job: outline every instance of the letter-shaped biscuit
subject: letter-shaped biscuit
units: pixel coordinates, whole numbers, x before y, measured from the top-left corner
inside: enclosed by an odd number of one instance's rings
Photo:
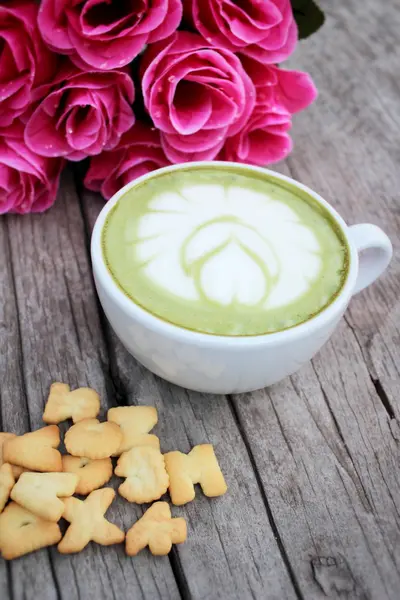
[[[100,410],[100,398],[96,391],[90,388],[81,388],[71,391],[69,385],[61,383],[53,383],[51,386],[43,417],[44,422],[51,424],[57,424],[67,419],[72,418],[73,422],[75,423],[84,419],[97,417]]]
[[[194,499],[195,495],[194,484],[199,483],[205,495],[209,497],[214,497],[222,495],[227,491],[227,487],[212,446],[211,444],[196,445],[187,455],[178,451],[170,452],[164,455],[166,468],[170,478],[169,491],[173,505],[182,505]]]
[[[59,446],[60,440],[59,428],[55,425],[51,425],[25,434],[6,441],[3,447],[3,461],[24,467],[29,470],[45,472],[58,472],[62,470],[61,453],[55,449]]]
[[[158,499],[167,491],[169,483],[168,475],[165,469],[164,458],[160,451],[149,446],[135,447],[122,454],[118,460],[117,466],[115,469],[115,474],[122,477],[126,477],[126,479],[119,487],[119,493],[130,502],[145,503]]]
[[[77,457],[68,455],[64,455],[62,458],[64,472],[75,473],[79,479],[75,492],[76,494],[85,495],[101,487],[108,482],[112,475],[113,469],[111,458],[107,458],[96,460],[92,460],[85,457]]]
[[[119,449],[116,455],[119,455],[133,447],[138,446],[151,446],[157,449],[161,447],[158,437],[149,433],[156,424],[158,420],[157,411],[155,407],[147,406],[127,406],[125,407],[117,407],[109,409],[107,416],[108,420],[119,425],[123,434],[123,438]]]
[[[85,419],[75,424],[66,432],[64,440],[67,451],[73,456],[86,457],[95,460],[109,457],[117,451],[120,445],[122,438],[122,433],[120,427],[114,423],[108,422],[101,422],[96,419]]]
[[[65,554],[79,552],[91,541],[95,542],[102,545],[109,545],[122,542],[125,538],[124,532],[104,518],[104,514],[112,502],[115,496],[115,491],[111,488],[104,488],[94,491],[83,501],[73,497],[64,500],[65,507],[63,517],[71,523],[66,532],[64,537],[58,546],[59,552]]]
[[[28,511],[14,502],[11,502],[4,510],[0,517],[0,548],[3,558],[8,559],[13,559],[38,549],[52,545],[58,542],[61,538],[61,532],[59,527],[56,523],[44,520]]]
[[[12,500],[13,500],[34,514],[49,521],[59,521],[64,511],[64,502],[59,498],[71,496],[75,491],[78,481],[78,475],[70,473],[31,473],[25,472],[20,477],[17,483],[12,490],[11,495]]]
[[[0,468],[0,513],[2,512],[9,498],[12,489],[14,485],[15,481],[11,465],[5,462]]]
[[[3,446],[5,442],[18,436],[15,435],[17,434],[12,433],[0,432],[0,468],[3,463],[4,463],[3,458]],[[12,467],[13,474],[15,479],[17,479],[24,470],[22,467],[15,465],[11,465]]]
[[[165,555],[169,553],[173,544],[183,543],[186,539],[187,535],[187,530],[185,518],[171,518],[171,511],[167,502],[155,502],[144,514],[128,531],[126,537],[126,551],[129,556],[137,555],[139,551],[148,546],[153,555]]]

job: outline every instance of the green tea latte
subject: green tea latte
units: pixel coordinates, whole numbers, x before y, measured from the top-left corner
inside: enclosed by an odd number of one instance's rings
[[[256,335],[281,331],[307,321],[332,302],[343,286],[347,273],[348,249],[343,235],[328,212],[309,195],[292,184],[269,175],[220,165],[213,167],[205,165],[157,174],[125,193],[109,213],[102,235],[103,253],[110,273],[121,290],[135,303],[154,315],[175,325],[200,332],[230,336]]]

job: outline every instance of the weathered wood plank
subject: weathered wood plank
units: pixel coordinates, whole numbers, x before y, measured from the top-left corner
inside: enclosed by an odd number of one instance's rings
[[[153,377],[128,356],[106,327],[110,359],[100,330],[83,240],[82,222],[69,182],[62,202],[45,217],[13,218],[0,222],[0,249],[7,258],[0,266],[0,319],[2,340],[6,340],[1,359],[1,415],[5,428],[21,432],[29,428],[28,413],[34,427],[39,425],[47,387],[54,378],[65,378],[75,385],[94,385],[108,402],[156,403],[160,411],[159,432],[166,451],[175,447],[184,450],[205,439],[214,443],[230,486],[229,496],[209,502],[203,497],[176,513],[187,515],[191,542],[175,551],[169,561],[154,561],[146,554],[132,562],[116,549],[91,549],[73,559],[44,551],[12,563],[9,574],[0,561],[0,597],[78,598],[105,598],[130,592],[134,598],[180,597],[169,568],[170,563],[179,581],[183,598],[237,597],[276,598],[399,598],[400,495],[398,474],[399,363],[399,258],[377,284],[354,299],[340,330],[311,365],[283,383],[268,390],[231,399],[206,397],[184,392]],[[399,129],[397,80],[399,13],[393,0],[384,6],[371,2],[360,4],[322,1],[328,16],[326,27],[302,46],[292,64],[311,71],[321,92],[317,105],[297,118],[293,132],[297,145],[287,165],[293,176],[321,192],[351,222],[372,220],[383,226],[399,244]],[[271,526],[278,536],[300,591],[296,594],[271,534]],[[115,521],[129,526],[134,516],[119,504],[113,513]],[[84,206],[91,222],[99,207],[98,197],[87,195]],[[255,477],[252,462],[259,469]]]
[[[289,379],[264,391],[235,397],[233,401],[244,434],[252,451],[276,523],[304,596],[315,598],[324,597],[317,583],[313,581],[312,562],[324,557],[345,560],[347,575],[342,578],[343,589],[336,590],[335,598],[352,585],[353,597],[389,598],[396,599],[400,588],[400,567],[397,547],[400,542],[398,448],[389,428],[385,411],[370,380],[362,355],[353,335],[344,324],[332,342],[327,345],[313,362]],[[333,568],[319,565],[328,586],[337,575]]]
[[[10,260],[2,262],[1,310],[2,340],[6,347],[6,356],[1,360],[2,376],[0,382],[3,426],[6,430],[19,432],[40,427],[45,400],[51,381],[58,380],[69,382],[73,386],[91,385],[101,393],[104,413],[107,406],[115,403],[113,384],[109,374],[108,358],[100,324],[90,271],[82,216],[71,176],[67,173],[64,179],[60,196],[54,208],[43,216],[11,217],[2,222],[4,253]],[[11,563],[13,598],[76,599],[80,597],[97,599],[124,596],[128,590],[132,597],[152,600],[156,598],[176,600],[180,594],[168,559],[157,560],[144,553],[133,560],[126,556],[122,545],[105,548],[93,544],[76,556],[60,556],[55,549],[40,551]],[[110,519],[127,530],[142,511],[118,498],[109,511]]]
[[[22,370],[22,357],[18,315],[19,308],[16,300],[7,223],[4,218],[0,220],[0,254],[2,258],[0,262],[0,321],[1,343],[0,378],[0,430],[13,431],[19,434],[29,430],[29,414],[27,408],[27,399]],[[17,593],[25,588],[29,591],[27,597],[33,598],[38,597],[42,594],[43,600],[55,600],[57,596],[56,587],[52,573],[51,564],[47,552],[34,554],[29,561],[29,569],[24,568],[23,561],[15,561],[11,565],[0,559],[0,598],[22,598],[24,593]]]
[[[350,309],[338,332],[313,361],[293,377],[270,389],[232,398],[243,434],[252,453],[276,523],[304,596],[315,598],[398,598],[400,587],[400,526],[399,435],[398,430],[400,378],[399,314],[400,270],[399,255],[395,256],[391,268],[374,286],[353,299]],[[290,66],[311,71],[321,92],[316,105],[295,119],[294,138],[297,146],[286,164],[278,168],[317,190],[336,207],[350,224],[370,221],[382,226],[392,238],[396,249],[400,246],[399,191],[400,187],[399,148],[400,120],[394,112],[400,98],[395,66],[399,64],[398,36],[399,14],[394,1],[385,3],[385,10],[376,4],[332,3],[324,1],[323,6],[328,16],[325,28],[302,46]]]
[[[331,2],[325,0],[322,4],[328,15],[326,26],[314,37],[302,45],[293,63],[311,72],[319,88],[320,96],[315,105],[295,119],[294,134],[296,147],[288,162],[292,175],[317,190],[334,205],[350,224],[360,222],[372,222],[381,226],[392,239],[394,246],[394,257],[390,268],[380,280],[353,300],[346,317],[360,344],[372,378],[379,383],[382,398],[389,407],[389,415],[400,416],[400,300],[399,296],[400,264],[400,146],[398,142],[400,130],[399,102],[400,94],[399,80],[400,48],[398,42],[398,33],[400,26],[400,12],[397,0],[386,1],[384,9],[377,2],[359,3]]]
[[[154,403],[159,411],[159,431],[163,451],[178,449],[187,453],[194,444],[209,442],[214,445],[229,487],[228,493],[222,498],[209,500],[199,491],[194,502],[190,503],[178,512],[187,518],[189,532],[188,544],[174,548],[172,559],[175,571],[182,567],[189,597],[196,599],[223,598],[260,598],[281,600],[298,596],[290,580],[285,560],[282,556],[269,521],[269,508],[260,489],[242,438],[227,398],[192,393],[172,385],[154,376],[131,357],[125,350],[107,325],[108,347],[111,359],[111,373],[120,395],[129,404]],[[86,192],[83,196],[84,209],[91,229],[103,202],[97,195]]]

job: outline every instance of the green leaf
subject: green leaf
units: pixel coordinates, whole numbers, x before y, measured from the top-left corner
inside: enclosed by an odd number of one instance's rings
[[[294,17],[298,27],[299,33],[299,39],[303,39],[308,37],[320,28],[323,24],[325,20],[323,12],[313,0],[291,0]]]

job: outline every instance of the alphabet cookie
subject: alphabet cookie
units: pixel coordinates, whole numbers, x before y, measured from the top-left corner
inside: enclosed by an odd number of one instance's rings
[[[12,489],[14,485],[15,481],[11,465],[5,462],[0,468],[0,513],[2,512],[9,498]]]
[[[76,494],[85,495],[101,487],[108,482],[112,475],[113,468],[111,458],[107,458],[94,460],[84,457],[78,457],[66,455],[62,457],[63,472],[75,473],[78,477],[78,483],[75,492]]]
[[[118,460],[117,466],[115,470],[115,474],[122,477],[126,477],[126,479],[119,487],[119,493],[129,501],[139,503],[144,503],[159,499],[168,490],[169,480],[168,475],[165,469],[164,458],[160,451],[149,446],[135,447],[122,454]]]
[[[29,470],[44,472],[56,472],[62,470],[61,453],[55,449],[59,446],[60,440],[59,428],[55,425],[51,425],[8,440],[3,444],[3,460],[12,464],[18,465]]]
[[[108,421],[114,422],[120,426],[123,436],[121,444],[116,455],[119,455],[133,447],[138,446],[151,446],[157,449],[161,448],[158,437],[149,433],[157,423],[158,419],[156,407],[146,406],[127,406],[125,407],[117,407],[109,409],[107,415]]]
[[[169,490],[173,505],[182,505],[194,499],[195,495],[194,484],[199,483],[205,495],[209,497],[214,497],[222,495],[227,491],[227,486],[211,444],[196,445],[187,455],[178,451],[170,452],[164,455],[166,468],[170,479]]]
[[[169,553],[173,544],[183,543],[187,537],[187,528],[185,519],[181,518],[172,518],[170,508],[167,502],[155,502],[145,513],[128,531],[126,537],[126,551],[129,556],[133,556],[137,555],[139,551],[148,546],[153,555],[165,555]]]
[[[11,498],[16,502],[34,514],[49,521],[59,521],[64,511],[64,504],[60,497],[64,498],[72,495],[75,491],[78,481],[78,475],[70,473],[31,473],[25,472],[20,477],[17,483],[13,488],[11,492]]]
[[[92,459],[100,459],[109,457],[117,451],[120,445],[122,438],[122,432],[119,426],[111,422],[101,422],[96,419],[85,419],[72,426],[66,433],[64,440],[67,451],[73,456],[86,457]]]
[[[13,559],[41,548],[55,544],[61,540],[61,532],[57,523],[46,521],[28,511],[14,502],[11,502],[0,515],[0,550],[4,559]]]
[[[85,387],[70,391],[70,386],[62,383],[53,383],[51,386],[43,417],[44,422],[51,424],[57,424],[67,419],[71,418],[75,423],[84,419],[97,417],[100,410],[100,398],[96,391],[90,388]]]
[[[0,432],[0,468],[3,463],[3,446],[5,442],[18,436],[15,435],[17,434],[12,433]],[[11,465],[13,473],[15,479],[17,479],[24,470],[22,467],[15,465]]]
[[[80,552],[91,540],[102,545],[109,545],[122,542],[125,538],[125,533],[115,525],[106,520],[104,515],[114,499],[115,493],[112,488],[103,488],[92,492],[84,501],[71,497],[64,500],[65,506],[63,516],[70,524],[66,532],[64,537],[58,546],[59,552],[64,554]]]

